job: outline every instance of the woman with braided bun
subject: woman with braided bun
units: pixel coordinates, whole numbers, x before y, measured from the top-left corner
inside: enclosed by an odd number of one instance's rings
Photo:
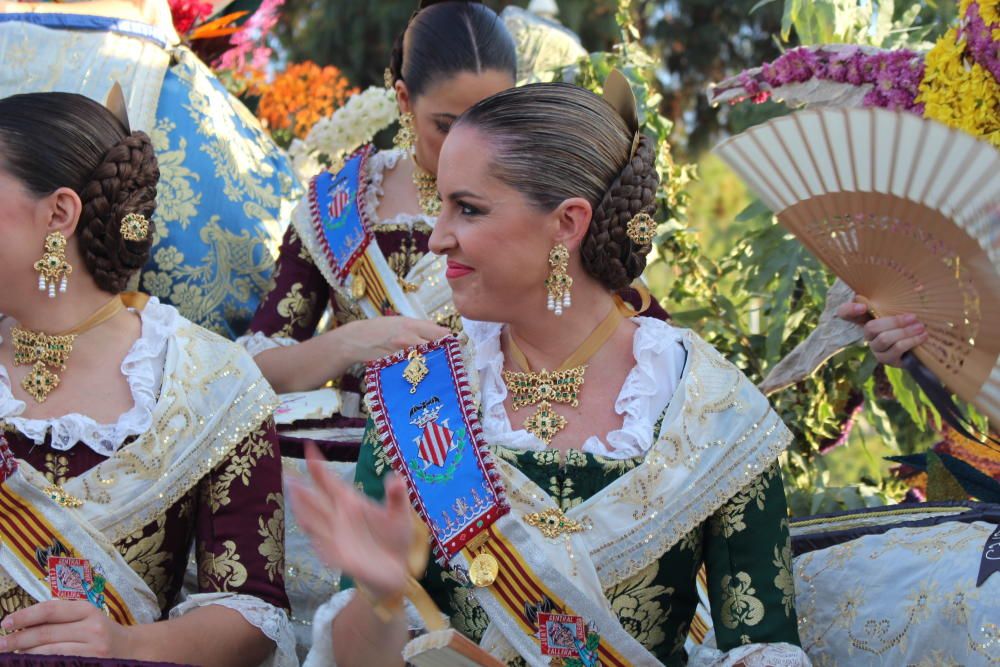
[[[551,82],[507,90],[474,105],[456,121],[440,152],[439,189],[444,203],[430,240],[431,251],[445,256],[455,305],[463,317],[464,336],[412,349],[369,366],[367,399],[372,416],[355,475],[363,494],[330,475],[310,453],[311,485],[292,486],[293,513],[327,563],[349,575],[352,583],[317,611],[310,665],[403,665],[404,646],[411,635],[437,622],[411,578],[416,578],[453,627],[507,665],[664,665],[702,664],[793,667],[810,664],[798,644],[785,499],[776,459],[792,437],[763,397],[737,369],[692,332],[643,316],[624,304],[616,293],[641,275],[652,240],[656,193],[655,143],[637,132],[634,98],[610,93],[627,85],[616,72],[604,92],[615,105],[579,87]],[[686,653],[685,641],[698,601],[695,577],[703,561],[706,566],[717,647],[700,646]],[[426,570],[415,555],[426,552],[420,526],[431,534],[435,557]],[[407,660],[431,649],[437,634],[405,646]],[[477,478],[470,447],[482,458]]]
[[[297,665],[283,582],[283,504],[280,457],[273,421],[275,396],[244,349],[184,319],[174,308],[140,294],[123,292],[131,277],[145,265],[152,245],[159,169],[148,135],[130,131],[127,117],[79,94],[37,93],[0,98],[0,297],[0,652],[84,656],[218,666]],[[198,590],[181,601],[180,592],[193,544],[198,563]]]
[[[392,352],[403,346],[437,338],[448,331],[442,327],[450,313],[445,305],[435,313],[411,305],[403,286],[414,265],[424,257],[436,214],[437,194],[434,178],[440,146],[455,118],[475,102],[513,85],[516,71],[515,44],[494,11],[475,1],[422,2],[394,43],[386,83],[395,89],[402,124],[393,150],[377,151],[367,145],[337,174],[322,173],[310,181],[310,191],[295,211],[281,248],[272,289],[251,323],[251,336],[241,339],[278,392],[312,390],[336,379],[350,407],[340,427],[357,429],[365,423],[357,420],[359,381],[351,366]],[[337,246],[342,237],[328,233],[331,227],[343,229],[344,221],[372,240],[365,257],[357,257]],[[328,305],[332,309],[334,329],[317,335],[317,327]],[[340,186],[343,199],[334,207],[329,194]],[[365,278],[356,279],[363,264]],[[358,445],[356,435],[345,440]],[[327,204],[316,206],[317,196]]]

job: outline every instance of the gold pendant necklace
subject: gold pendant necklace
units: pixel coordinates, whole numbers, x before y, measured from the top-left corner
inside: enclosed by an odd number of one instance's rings
[[[50,393],[58,387],[61,379],[55,371],[65,371],[67,362],[77,336],[111,319],[126,307],[120,295],[115,297],[96,311],[81,324],[63,333],[51,335],[15,327],[11,331],[14,350],[14,362],[15,366],[34,365],[33,369],[21,382],[21,387],[39,403],[44,402]]]
[[[417,190],[419,206],[425,215],[429,217],[435,217],[440,214],[441,205],[435,176],[418,165],[414,156],[413,182]]]
[[[548,445],[554,436],[568,424],[567,419],[553,410],[552,402],[578,407],[580,394],[588,361],[614,333],[624,316],[616,305],[606,317],[558,369],[551,372],[544,369],[537,372],[531,371],[527,359],[509,332],[507,337],[512,358],[522,371],[502,371],[502,377],[511,394],[515,410],[528,405],[537,405],[536,411],[524,421],[523,427]]]

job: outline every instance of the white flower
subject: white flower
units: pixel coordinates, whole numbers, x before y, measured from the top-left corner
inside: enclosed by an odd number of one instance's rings
[[[319,120],[309,132],[304,142],[294,141],[289,151],[296,172],[306,180],[324,168],[331,168],[338,164],[348,155],[359,147],[371,141],[376,134],[397,120],[398,114],[394,92],[380,87],[371,87],[353,96],[330,116]]]

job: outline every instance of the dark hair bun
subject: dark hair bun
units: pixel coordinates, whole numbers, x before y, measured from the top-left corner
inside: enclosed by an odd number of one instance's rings
[[[516,44],[498,15],[480,2],[449,0],[436,0],[432,2],[422,2],[394,43],[390,56],[389,69],[393,83],[404,80],[411,97],[416,98],[437,82],[465,71],[479,73],[489,70],[509,71],[512,79],[516,76]]]
[[[655,164],[656,155],[654,143],[643,134],[635,154],[614,180],[593,213],[590,227],[581,247],[581,256],[585,270],[609,289],[616,290],[626,287],[642,274],[645,268],[648,246],[636,244],[627,236],[627,226],[632,217],[641,212],[652,215],[656,208],[655,196],[659,185],[659,178]]]
[[[123,292],[131,276],[145,265],[149,257],[155,231],[151,218],[155,209],[156,185],[159,178],[159,169],[150,138],[144,132],[136,131],[125,137],[108,151],[79,192],[83,207],[78,227],[80,247],[87,268],[101,289],[113,293]],[[137,213],[150,220],[149,234],[144,241],[126,241],[121,234],[121,220],[130,213]]]

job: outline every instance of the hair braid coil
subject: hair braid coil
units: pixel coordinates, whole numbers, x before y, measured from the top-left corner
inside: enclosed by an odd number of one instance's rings
[[[131,276],[145,265],[149,257],[155,231],[151,218],[155,208],[156,184],[159,178],[159,170],[150,138],[143,132],[137,131],[125,137],[108,151],[79,193],[83,206],[79,223],[80,248],[86,266],[100,288],[111,293],[123,292]],[[144,241],[126,241],[121,234],[121,220],[129,213],[140,214],[150,220],[150,233]]]
[[[644,135],[640,139],[636,152],[611,184],[593,213],[589,229],[581,246],[581,257],[585,270],[609,289],[616,290],[626,287],[643,273],[649,246],[635,244],[627,235],[627,226],[632,217],[641,212],[652,215],[657,207],[655,198],[659,183],[659,178],[655,166],[656,151],[654,143]]]

